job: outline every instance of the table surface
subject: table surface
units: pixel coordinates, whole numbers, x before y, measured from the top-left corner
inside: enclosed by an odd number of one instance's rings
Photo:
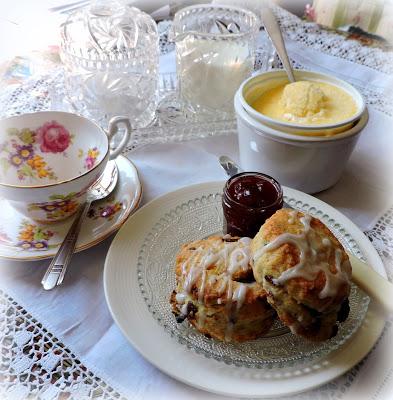
[[[113,237],[95,247],[75,256],[65,283],[59,290],[46,293],[40,289],[40,279],[48,262],[22,263],[1,262],[0,299],[0,334],[1,344],[0,395],[8,399],[35,397],[50,399],[67,395],[71,398],[180,398],[185,399],[218,397],[188,387],[166,376],[149,364],[127,343],[112,320],[106,307],[102,286],[102,269],[106,253]],[[393,203],[393,181],[386,178],[386,174],[393,171],[393,139],[388,129],[393,113],[388,95],[391,85],[391,55],[325,32],[313,24],[306,24],[280,10],[280,21],[286,32],[289,53],[295,65],[331,73],[348,80],[361,89],[369,104],[371,119],[339,183],[333,188],[316,195],[351,218],[370,238],[382,257],[390,280],[393,273],[393,212],[389,210]],[[211,180],[225,179],[225,175],[217,165],[217,155],[226,154],[238,160],[237,137],[230,135],[183,142],[137,146],[126,154],[138,167],[144,190],[143,204],[166,192],[189,184]],[[302,398],[391,399],[393,391],[393,364],[391,356],[393,333],[389,322],[378,345],[367,358],[342,377],[316,390],[295,397]],[[62,17],[48,13],[46,9],[60,2],[46,0],[37,5],[27,1],[20,1],[7,8],[0,18],[0,36],[16,39],[0,43],[1,62],[57,43],[57,24]],[[162,72],[171,73],[175,70],[173,54],[162,56]],[[63,313],[61,318],[53,318],[53,312]]]

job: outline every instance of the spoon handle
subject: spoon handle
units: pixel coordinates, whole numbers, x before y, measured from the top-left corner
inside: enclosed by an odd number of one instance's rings
[[[293,72],[292,67],[290,63],[286,49],[281,30],[276,18],[271,10],[268,6],[264,6],[262,10],[261,15],[263,24],[281,60],[289,78],[290,82],[295,82],[295,78]]]
[[[376,301],[386,316],[390,317],[393,316],[393,284],[373,270],[373,269],[353,255],[349,253],[348,254],[352,268],[352,279],[354,283],[366,293],[375,301]]]
[[[51,290],[57,285],[61,285],[65,275],[68,266],[70,262],[75,249],[76,244],[83,221],[91,205],[91,201],[86,201],[84,205],[79,210],[74,221],[71,226],[58,251],[52,260],[41,282],[42,285],[45,290]]]
[[[241,172],[242,172],[241,168],[231,159],[228,157],[223,155],[219,157],[219,161],[221,166],[225,171],[229,177],[231,177]]]

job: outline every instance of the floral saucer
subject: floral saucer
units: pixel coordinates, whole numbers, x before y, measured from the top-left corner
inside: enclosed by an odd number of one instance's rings
[[[0,258],[26,261],[42,259],[53,257],[56,253],[72,222],[72,218],[60,222],[49,224],[42,224],[29,219],[17,211],[4,199],[0,198],[0,208],[2,212],[0,216]],[[137,170],[133,163],[123,156],[118,156],[117,161],[119,172],[119,179],[116,190],[107,198],[97,202],[92,205],[84,222],[77,243],[76,251],[81,251],[96,245],[118,229],[126,220],[132,211],[138,207],[142,196],[142,189]]]

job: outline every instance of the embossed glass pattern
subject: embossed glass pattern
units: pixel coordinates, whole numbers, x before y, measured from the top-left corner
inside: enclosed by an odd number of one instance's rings
[[[116,115],[127,115],[136,127],[144,127],[153,120],[158,100],[158,61],[159,51],[157,26],[150,16],[133,7],[122,4],[116,1],[94,2],[91,6],[71,14],[61,28],[61,56],[65,69],[65,81],[66,93],[71,104],[78,112],[93,119],[106,127],[110,118]]]
[[[172,209],[170,213],[163,215],[146,237],[139,253],[137,274],[141,292],[151,313],[158,322],[174,337],[181,343],[200,354],[224,363],[253,368],[273,368],[298,367],[309,361],[320,358],[344,344],[360,325],[368,309],[369,298],[353,284],[351,289],[350,302],[351,311],[348,319],[340,325],[338,333],[334,338],[322,343],[309,342],[291,333],[277,320],[268,335],[257,340],[243,343],[226,343],[207,338],[186,322],[178,324],[171,311],[169,297],[175,286],[175,257],[182,244],[222,231],[222,222],[221,193],[213,193],[208,196],[193,199]],[[307,212],[321,220],[328,225],[346,249],[361,258],[361,253],[354,239],[347,233],[345,229],[328,215],[295,199],[284,197],[285,202],[299,210]]]
[[[217,113],[233,113],[233,98],[236,91],[244,79],[251,75],[254,67],[256,42],[259,25],[259,20],[252,12],[235,7],[212,5],[196,5],[181,10],[175,14],[172,30],[172,37],[176,43],[176,56],[178,80],[180,96],[185,108],[192,112],[202,112],[207,115],[217,115]]]

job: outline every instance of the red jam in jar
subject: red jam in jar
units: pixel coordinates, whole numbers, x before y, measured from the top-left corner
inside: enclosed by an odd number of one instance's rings
[[[258,172],[244,172],[235,175],[227,181],[224,190],[222,201],[224,216],[224,232],[232,236],[249,237],[253,238],[267,218],[271,216],[283,206],[283,194],[281,186],[276,180],[269,176]]]

